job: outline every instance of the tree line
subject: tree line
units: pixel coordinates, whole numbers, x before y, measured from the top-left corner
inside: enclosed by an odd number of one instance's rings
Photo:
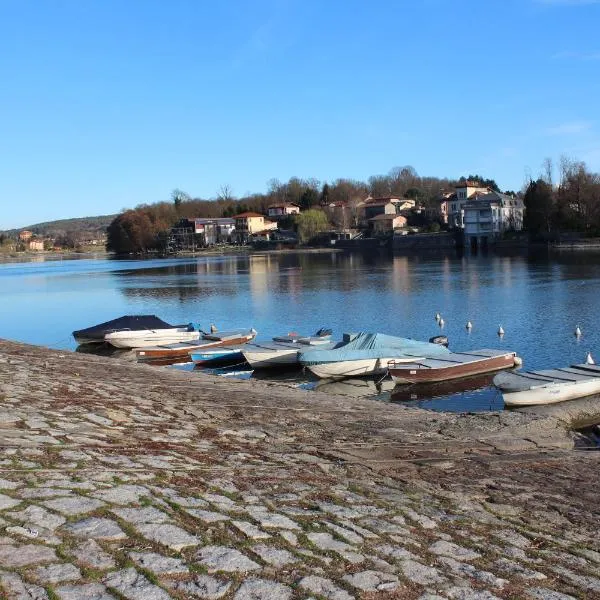
[[[454,186],[468,180],[497,191],[502,191],[495,180],[474,173],[455,179],[419,175],[412,166],[396,167],[386,174],[370,176],[366,181],[346,178],[340,178],[330,182],[292,177],[286,183],[272,178],[267,184],[266,192],[236,197],[229,185],[222,185],[213,199],[194,198],[180,190],[174,190],[169,201],[141,205],[117,215],[107,228],[107,249],[119,253],[137,253],[158,250],[165,248],[170,229],[181,219],[231,217],[244,212],[266,213],[270,204],[295,203],[304,211],[322,211],[323,215],[312,213],[302,220],[302,216],[289,224],[312,232],[326,227],[344,228],[352,225],[360,204],[367,196],[407,198],[413,199],[426,209],[423,214],[434,214],[439,207],[441,193],[453,190]],[[543,173],[535,180],[531,180],[519,193],[524,194],[525,212],[524,225],[534,239],[551,237],[566,231],[572,231],[589,235],[600,235],[600,175],[589,170],[584,163],[562,158],[558,166],[558,182],[553,181],[555,169],[549,158],[544,161]],[[347,211],[328,210],[329,205],[346,205]],[[422,226],[436,226],[434,221],[414,224]],[[508,194],[515,194],[510,190],[503,190]]]
[[[110,224],[107,230],[107,250],[119,253],[135,253],[163,249],[169,230],[183,218],[203,217],[207,218],[230,217],[246,212],[267,213],[269,205],[283,203],[295,203],[304,211],[311,210],[321,211],[330,205],[345,204],[350,215],[367,196],[409,198],[428,208],[438,207],[441,191],[452,190],[454,185],[468,179],[499,190],[495,181],[474,174],[457,180],[419,175],[412,166],[396,167],[384,175],[374,175],[363,181],[346,178],[339,178],[331,182],[321,182],[314,178],[304,179],[292,176],[286,183],[274,178],[267,182],[267,192],[251,194],[237,198],[229,185],[221,186],[214,199],[193,198],[181,190],[173,190],[170,200],[149,205],[145,204],[119,214]],[[328,227],[346,227],[350,224],[344,221],[345,217],[334,211],[325,210],[323,215],[312,214],[305,218],[299,217],[292,225],[301,227],[310,232]]]
[[[555,170],[550,158],[545,160],[543,173],[535,180],[531,180],[526,188],[524,196],[525,211],[524,224],[532,239],[543,241],[555,239],[568,232],[591,237],[600,236],[600,174],[590,171],[584,163],[563,157],[558,166],[558,182],[553,181]]]

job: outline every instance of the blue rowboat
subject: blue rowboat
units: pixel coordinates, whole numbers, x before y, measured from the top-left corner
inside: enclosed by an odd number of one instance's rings
[[[190,352],[189,354],[193,362],[199,365],[208,367],[239,363],[244,362],[244,358],[240,347],[216,347],[216,348],[199,351]]]

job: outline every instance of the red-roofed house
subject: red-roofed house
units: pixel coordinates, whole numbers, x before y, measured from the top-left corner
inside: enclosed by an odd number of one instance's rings
[[[272,230],[277,229],[277,223],[267,220],[264,215],[253,212],[245,212],[235,216],[235,234],[237,242],[241,244],[247,243],[249,236],[255,233],[267,230]]]
[[[268,217],[275,220],[282,219],[290,215],[297,214],[300,212],[300,207],[293,203],[280,203],[268,206]]]

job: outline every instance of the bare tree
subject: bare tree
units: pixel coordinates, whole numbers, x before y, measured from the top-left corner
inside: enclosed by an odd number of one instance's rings
[[[542,178],[552,189],[553,186],[553,171],[554,171],[552,159],[546,156],[542,164],[543,171]]]
[[[224,202],[230,202],[236,199],[235,198],[231,186],[227,184],[222,184],[217,193],[217,199]]]

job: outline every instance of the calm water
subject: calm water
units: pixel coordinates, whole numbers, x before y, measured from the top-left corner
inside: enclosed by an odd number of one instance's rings
[[[126,314],[155,314],[172,323],[195,322],[206,328],[213,322],[221,329],[254,326],[263,340],[290,331],[309,333],[323,326],[332,328],[336,337],[347,331],[376,331],[424,340],[441,332],[433,316],[438,310],[447,322],[442,332],[449,337],[452,350],[466,350],[485,347],[515,350],[523,357],[525,369],[545,368],[583,361],[588,349],[600,360],[600,331],[597,326],[600,292],[600,254],[576,254],[539,258],[482,256],[461,258],[443,257],[366,256],[355,254],[309,254],[213,256],[191,259],[149,260],[72,260],[0,264],[0,337],[73,350],[71,331]],[[501,396],[484,382],[476,390],[411,390],[408,399],[425,407],[459,410],[495,410],[502,407]],[[351,382],[347,389],[330,391],[390,398],[386,384],[376,390],[374,383]],[[306,387],[315,385],[292,377],[290,383]],[[578,341],[573,334],[578,323],[584,334]],[[501,340],[496,333],[499,323],[507,331]],[[475,325],[469,334],[464,327],[468,319]],[[407,400],[405,392],[395,400]]]

